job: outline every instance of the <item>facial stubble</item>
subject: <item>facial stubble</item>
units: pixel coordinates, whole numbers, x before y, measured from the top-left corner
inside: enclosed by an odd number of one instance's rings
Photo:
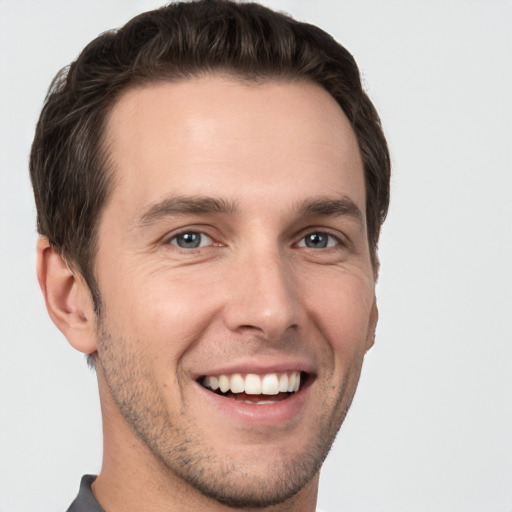
[[[269,461],[264,477],[251,470],[251,460],[247,459],[243,462],[227,457],[225,453],[218,453],[209,441],[217,435],[213,429],[207,432],[199,430],[186,418],[190,407],[185,399],[183,389],[183,376],[177,375],[177,391],[166,388],[167,392],[179,392],[181,408],[172,417],[155,378],[154,369],[144,349],[144,342],[140,340],[130,340],[113,334],[107,329],[104,315],[100,314],[97,324],[98,351],[97,370],[101,371],[113,401],[133,433],[142,441],[163,474],[168,476],[170,487],[176,479],[198,491],[205,497],[234,508],[261,508],[279,504],[294,498],[317,474],[329,451],[350,406],[359,378],[361,366],[358,362],[347,369],[337,394],[328,404],[324,404],[316,426],[305,449],[298,453],[287,454],[285,458]]]

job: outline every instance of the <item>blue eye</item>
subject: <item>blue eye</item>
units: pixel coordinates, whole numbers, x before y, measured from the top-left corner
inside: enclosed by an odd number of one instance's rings
[[[305,247],[313,249],[321,249],[328,248],[336,246],[340,242],[334,236],[324,232],[314,232],[308,234],[302,238],[298,245],[300,247]]]
[[[173,237],[170,242],[171,244],[183,249],[194,249],[204,247],[212,243],[211,238],[204,234],[199,232],[190,231],[188,232],[183,232]]]

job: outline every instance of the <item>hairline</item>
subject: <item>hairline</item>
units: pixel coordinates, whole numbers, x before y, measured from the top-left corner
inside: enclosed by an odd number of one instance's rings
[[[99,228],[102,221],[104,212],[115,189],[116,183],[116,176],[120,170],[112,158],[111,143],[108,129],[109,121],[115,109],[124,96],[131,92],[160,84],[174,84],[185,83],[209,77],[217,77],[246,86],[259,86],[269,84],[310,84],[321,88],[333,99],[338,107],[346,117],[355,138],[360,159],[362,164],[363,178],[365,190],[365,212],[367,211],[368,193],[366,186],[366,172],[360,142],[354,127],[347,114],[333,94],[322,84],[315,80],[310,76],[292,70],[281,73],[269,71],[248,72],[231,68],[217,68],[201,68],[189,73],[180,72],[176,73],[171,70],[162,70],[152,76],[137,76],[127,81],[124,86],[119,88],[116,95],[101,113],[101,123],[97,151],[100,155],[100,172],[104,174],[107,182],[104,201],[97,214],[90,241],[91,252],[88,269],[81,269],[70,256],[70,265],[78,269],[83,276],[90,290],[97,314],[101,314],[102,306],[101,295],[95,275],[94,268],[98,249],[99,237]],[[369,243],[370,256],[375,275],[377,274],[379,264],[376,249]],[[367,238],[370,234],[368,228],[369,217],[365,215],[365,226],[367,230]]]

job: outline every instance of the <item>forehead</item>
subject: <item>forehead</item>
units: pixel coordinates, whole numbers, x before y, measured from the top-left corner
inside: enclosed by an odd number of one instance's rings
[[[342,196],[347,194],[364,210],[364,183],[362,165],[355,135],[343,111],[328,92],[314,83],[274,81],[263,83],[242,83],[226,76],[210,76],[177,82],[159,82],[130,89],[119,99],[107,121],[106,139],[116,175],[115,186],[111,202],[120,202],[122,207],[138,210],[169,195],[177,194],[227,196],[234,200],[250,199],[251,203],[306,199],[307,194]]]

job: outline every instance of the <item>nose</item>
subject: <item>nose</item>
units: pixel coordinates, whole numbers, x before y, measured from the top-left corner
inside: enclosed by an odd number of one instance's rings
[[[241,257],[232,267],[230,274],[230,281],[227,285],[229,298],[224,309],[225,322],[230,330],[240,333],[248,331],[269,341],[277,341],[299,327],[301,312],[297,291],[297,283],[293,275],[293,269],[291,263],[281,256],[278,250],[272,251],[259,251],[246,257]]]

